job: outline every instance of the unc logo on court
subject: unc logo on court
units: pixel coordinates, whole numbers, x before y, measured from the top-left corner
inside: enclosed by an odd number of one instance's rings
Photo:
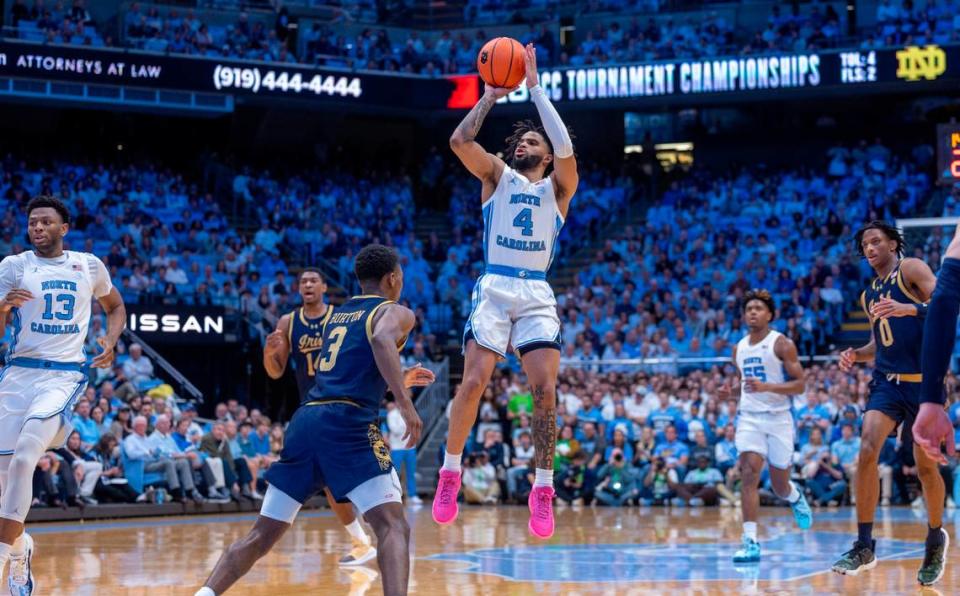
[[[903,50],[897,51],[896,55],[898,62],[897,77],[912,82],[923,78],[927,80],[934,80],[944,73],[946,69],[946,53],[937,45],[928,45],[922,48],[918,46],[908,46]]]
[[[816,574],[829,572],[833,553],[848,544],[848,535],[836,532],[790,532],[765,542],[765,559],[762,565],[737,566],[730,560],[728,546],[717,540],[701,543],[667,544],[584,544],[552,545],[538,548],[516,547],[480,549],[458,553],[428,555],[427,560],[451,562],[451,572],[496,576],[519,582],[570,583],[611,583],[736,580],[753,579],[762,580],[796,581]],[[884,540],[885,560],[917,559],[923,556],[922,544],[898,540]]]

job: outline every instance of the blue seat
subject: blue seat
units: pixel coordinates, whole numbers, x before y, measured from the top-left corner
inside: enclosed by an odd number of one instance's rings
[[[143,460],[133,460],[128,458],[123,448],[121,447],[121,457],[124,474],[127,479],[130,486],[139,493],[142,493],[147,486],[157,485],[166,483],[164,474],[160,472],[144,472],[145,465]]]

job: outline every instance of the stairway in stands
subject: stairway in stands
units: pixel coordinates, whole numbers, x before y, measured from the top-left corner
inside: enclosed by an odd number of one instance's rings
[[[866,313],[860,308],[856,308],[852,310],[849,310],[841,327],[841,331],[834,340],[839,351],[850,347],[859,347],[864,345],[870,341],[870,324]]]

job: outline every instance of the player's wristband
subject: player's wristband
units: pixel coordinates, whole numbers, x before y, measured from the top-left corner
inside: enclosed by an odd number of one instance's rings
[[[929,303],[920,303],[915,305],[917,312],[917,317],[922,319],[926,318],[929,308]]]

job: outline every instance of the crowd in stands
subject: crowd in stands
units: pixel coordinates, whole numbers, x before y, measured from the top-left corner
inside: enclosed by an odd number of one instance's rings
[[[113,45],[113,39],[109,36],[102,38],[95,23],[85,5],[84,0],[75,0],[66,3],[62,0],[48,3],[43,0],[36,0],[28,7],[25,0],[15,0],[10,9],[10,25],[17,30],[17,37],[30,41],[48,43],[91,46]]]
[[[297,62],[295,52],[287,46],[290,35],[288,14],[285,8],[278,12],[273,25],[262,19],[251,20],[247,12],[239,12],[234,23],[227,25],[211,25],[200,20],[191,8],[182,12],[174,8],[162,10],[153,5],[144,10],[135,2],[124,15],[123,22],[125,38],[129,45],[151,51],[267,61],[272,62]]]
[[[956,0],[947,0],[920,2],[888,0],[882,0],[877,4],[876,15],[876,31],[868,34],[863,42],[863,48],[871,48],[895,45],[912,45],[943,44],[957,41],[960,37],[960,3]]]
[[[562,48],[552,4],[543,0],[518,2],[511,0],[471,0],[465,4],[465,23],[480,26],[502,24],[527,11],[542,16],[517,38],[523,43],[536,43],[539,65],[549,67],[579,66],[790,51],[808,51],[859,44],[863,49],[908,44],[960,42],[960,2],[954,0],[919,2],[884,0],[877,7],[876,26],[865,28],[859,38],[849,39],[846,19],[830,4],[774,5],[764,27],[748,31],[714,11],[703,10],[699,13],[658,13],[658,0],[617,1],[601,0],[585,1],[581,14],[612,13],[612,17],[576,33],[574,41]],[[311,64],[438,76],[475,71],[477,53],[490,36],[484,30],[432,33],[413,30],[401,36],[373,26],[354,34],[343,29],[349,10],[327,23],[316,21],[302,27],[300,46],[294,48],[290,14],[285,6],[275,13],[250,15],[235,8],[215,18],[201,19],[193,9],[143,7],[135,1],[122,16],[121,44],[157,52]],[[81,0],[66,8],[61,0],[49,7],[41,0],[28,7],[25,0],[17,0],[11,9],[11,23],[21,38],[36,41],[98,46],[115,44],[111,34],[100,34]]]
[[[730,365],[698,370],[682,375],[653,372],[592,372],[582,367],[564,367],[559,378],[557,417],[558,439],[554,467],[558,504],[615,506],[666,505],[677,507],[732,506],[738,504],[741,480],[735,439],[737,399],[724,399],[722,387],[732,381]],[[806,393],[794,397],[793,410],[798,436],[792,472],[816,506],[834,506],[851,502],[860,446],[859,427],[869,390],[870,370],[864,366],[843,374],[835,364],[806,367]],[[480,403],[478,421],[467,444],[463,481],[464,499],[470,504],[525,503],[534,479],[532,432],[533,399],[522,374],[499,368]],[[899,436],[887,438],[880,457],[881,505],[904,504],[923,506],[911,443]],[[956,458],[940,469],[947,486],[949,508],[960,502],[960,472]],[[960,400],[957,396],[958,379],[951,374],[948,379],[949,413],[960,441]],[[764,469],[761,488],[762,500],[769,504],[778,502]]]

